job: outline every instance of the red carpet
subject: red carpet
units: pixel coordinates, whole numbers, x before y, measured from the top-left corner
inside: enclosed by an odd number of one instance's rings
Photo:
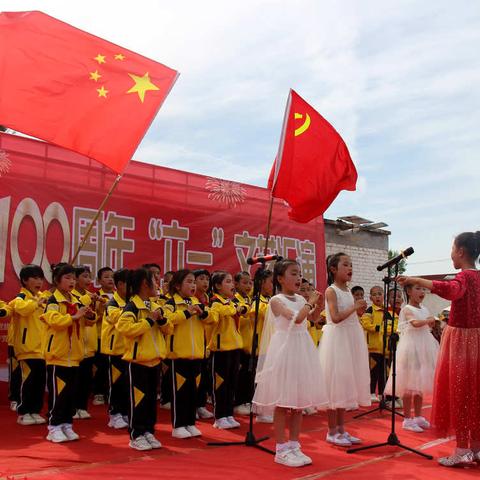
[[[1,404],[0,412],[0,479],[25,479],[43,478],[51,480],[96,479],[109,480],[132,479],[184,479],[188,478],[241,480],[254,479],[284,479],[311,480],[325,478],[367,480],[388,479],[426,479],[479,478],[480,468],[451,470],[438,466],[435,460],[427,460],[395,447],[387,447],[349,455],[344,450],[325,443],[326,421],[323,413],[304,418],[304,427],[301,439],[303,450],[315,461],[312,466],[294,469],[276,465],[271,455],[250,447],[211,447],[206,445],[207,441],[230,440],[243,440],[247,425],[247,418],[241,419],[243,428],[232,431],[219,431],[213,428],[211,422],[201,421],[200,427],[204,435],[201,439],[177,440],[170,436],[169,412],[160,409],[157,435],[164,445],[162,449],[147,453],[136,452],[128,447],[128,434],[124,431],[114,431],[106,427],[106,415],[103,407],[91,407],[92,419],[77,421],[74,426],[81,437],[80,441],[55,445],[45,440],[46,426],[23,427],[16,424],[16,415],[9,411],[7,404]],[[385,414],[381,417],[376,414],[352,421],[353,412],[348,415],[348,430],[353,434],[361,436],[366,444],[385,441],[389,431],[389,417]],[[398,429],[400,440],[410,447],[420,448],[436,457],[449,454],[454,442],[436,438],[433,433],[414,434]],[[259,425],[254,428],[257,435],[272,434],[271,425]],[[263,444],[273,449],[275,443],[270,439]],[[0,391],[4,399],[5,389],[1,382]],[[428,418],[429,407],[424,411]],[[400,429],[400,419],[396,423]]]

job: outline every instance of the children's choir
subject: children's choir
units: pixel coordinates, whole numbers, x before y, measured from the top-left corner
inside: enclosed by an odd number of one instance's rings
[[[202,435],[196,420],[212,418],[216,429],[238,428],[240,424],[234,416],[255,413],[258,422],[274,423],[277,440],[275,462],[295,468],[312,462],[301,450],[299,440],[302,413],[311,414],[320,409],[327,411],[328,427],[326,442],[345,447],[362,442],[344,429],[344,410],[367,406],[391,392],[389,334],[398,330],[401,335],[397,355],[397,392],[403,401],[405,418],[402,428],[419,433],[431,426],[422,414],[423,396],[435,390],[434,418],[446,433],[451,428],[460,436],[458,451],[440,462],[448,467],[480,460],[478,434],[478,401],[468,402],[455,396],[459,391],[480,398],[473,365],[479,358],[456,362],[452,368],[466,374],[472,385],[463,388],[462,378],[435,377],[438,343],[430,332],[436,321],[422,304],[425,286],[453,300],[448,345],[442,344],[441,372],[448,372],[448,355],[461,354],[462,345],[478,347],[479,310],[469,306],[470,324],[460,319],[463,296],[479,299],[479,281],[475,263],[480,252],[480,234],[468,232],[457,237],[451,256],[462,271],[456,284],[429,283],[417,278],[399,277],[408,297],[388,298],[388,311],[384,312],[383,287],[373,286],[368,293],[371,305],[367,307],[362,286],[347,287],[353,275],[350,256],[340,253],[328,257],[329,286],[324,296],[302,277],[298,264],[290,259],[277,262],[274,272],[260,268],[255,274],[258,302],[253,300],[253,281],[249,273],[205,270],[166,272],[162,280],[159,264],[150,263],[133,270],[102,268],[96,274],[99,289],[94,288],[90,268],[62,263],[52,266],[53,286],[44,291],[44,273],[38,265],[26,265],[20,272],[20,292],[11,302],[0,301],[0,317],[10,318],[8,334],[9,374],[9,399],[21,425],[47,424],[47,440],[56,443],[79,439],[72,422],[90,418],[89,403],[108,406],[107,427],[129,430],[130,448],[143,451],[162,447],[155,435],[158,401],[171,411],[172,437],[185,439]],[[448,419],[437,407],[446,402],[438,391],[449,394]],[[48,392],[48,414],[42,417],[45,386]],[[290,429],[288,439],[284,431],[288,414]],[[471,421],[464,420],[463,415],[471,415]],[[213,413],[207,406],[211,401]]]

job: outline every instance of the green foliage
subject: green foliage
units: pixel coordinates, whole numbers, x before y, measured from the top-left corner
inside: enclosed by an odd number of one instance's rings
[[[399,262],[398,267],[398,273],[400,274],[404,274],[406,270],[407,264],[407,263],[406,259],[403,259]],[[400,254],[400,252],[395,250],[389,250],[388,253],[388,259],[395,257]]]

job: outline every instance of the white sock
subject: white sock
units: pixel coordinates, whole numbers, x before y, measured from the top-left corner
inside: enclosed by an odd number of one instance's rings
[[[471,450],[467,448],[459,448],[457,447],[455,451],[455,453],[459,455],[463,455],[468,453],[472,451]]]
[[[298,441],[294,441],[290,440],[291,441],[287,442],[290,448],[300,448],[300,443]]]
[[[277,443],[276,446],[276,452],[279,453],[284,452],[284,451],[289,449],[290,447],[289,442],[286,442],[282,443]]]

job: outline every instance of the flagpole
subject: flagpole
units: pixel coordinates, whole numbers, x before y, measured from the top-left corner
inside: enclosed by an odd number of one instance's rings
[[[92,230],[100,215],[100,214],[113,193],[115,189],[122,177],[120,173],[116,178],[107,194],[100,205],[86,232],[81,242],[77,248],[74,255],[71,259],[69,263],[73,265],[77,258],[81,250],[85,244],[89,237]]]
[[[269,242],[270,230],[272,215],[274,199],[273,195],[271,193],[270,198],[270,202],[268,218],[267,225],[266,234],[266,238],[264,252],[264,256],[266,256]]]

